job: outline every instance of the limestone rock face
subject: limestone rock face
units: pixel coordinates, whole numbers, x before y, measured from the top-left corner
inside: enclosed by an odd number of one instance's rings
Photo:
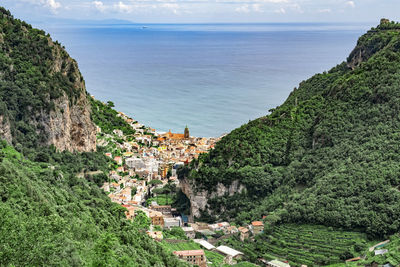
[[[96,129],[90,118],[90,110],[88,101],[85,95],[83,93],[75,105],[71,105],[67,96],[65,95],[55,101],[56,106],[56,110],[49,113],[42,112],[40,119],[37,123],[44,131],[48,135],[46,145],[54,145],[58,150],[63,151],[65,150],[82,152],[93,151],[96,149]]]
[[[185,178],[180,181],[180,185],[183,193],[189,198],[191,206],[191,218],[196,217],[200,217],[201,211],[212,212],[208,208],[208,200],[216,197],[220,197],[226,195],[232,196],[237,193],[241,193],[246,188],[241,184],[240,184],[238,180],[233,181],[228,187],[221,183],[218,183],[214,191],[209,192],[204,190],[196,191],[194,182]],[[212,214],[215,215],[218,219],[218,214]]]
[[[52,84],[43,81],[43,87],[51,93],[41,99],[42,103],[47,103],[41,108],[20,105],[19,109],[24,110],[24,114],[29,114],[29,117],[24,119],[24,123],[33,126],[38,137],[38,145],[54,145],[60,151],[66,150],[70,151],[87,152],[96,150],[96,128],[91,119],[91,109],[83,78],[80,72],[76,61],[72,59],[61,45],[55,43],[47,35],[47,43],[51,52],[51,56],[48,60],[48,73],[44,74],[50,78],[57,77]],[[16,125],[22,118],[15,118],[12,122],[5,111],[0,117],[0,137],[10,143],[18,143],[19,141],[14,137]],[[3,36],[0,33],[0,44],[3,40]],[[21,32],[28,31],[24,27]],[[10,64],[10,71],[14,64]],[[3,74],[0,71],[0,80]],[[8,52],[5,57],[10,57]]]
[[[0,115],[0,136],[9,143],[11,143],[12,139],[11,130],[9,121],[6,116]]]
[[[48,136],[46,145],[54,145],[58,150],[63,151],[65,150],[82,152],[92,151],[96,151],[96,128],[94,124],[91,120],[91,111],[87,93],[85,87],[84,81],[78,68],[76,61],[69,57],[63,57],[65,50],[60,47],[55,45],[49,37],[49,45],[53,47],[53,55],[54,59],[52,69],[53,73],[61,72],[63,76],[69,75],[74,81],[72,89],[75,95],[71,97],[64,92],[63,95],[54,101],[55,108],[48,113],[42,112],[38,123]]]

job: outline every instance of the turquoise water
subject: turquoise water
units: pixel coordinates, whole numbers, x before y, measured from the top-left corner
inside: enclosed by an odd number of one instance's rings
[[[160,131],[168,131],[182,132],[187,124],[193,136],[217,136],[230,131],[251,120],[266,114],[268,110],[281,104],[299,83],[316,73],[327,70],[346,59],[360,35],[373,25],[317,24],[228,24],[168,25],[122,25],[69,27],[65,26],[43,27],[57,40],[64,44],[71,56],[77,60],[86,82],[87,90],[101,100],[113,101],[117,109],[126,113],[139,121]]]

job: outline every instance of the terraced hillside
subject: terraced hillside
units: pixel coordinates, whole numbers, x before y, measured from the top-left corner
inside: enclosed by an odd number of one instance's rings
[[[254,242],[249,240],[245,242],[241,242],[238,237],[230,238],[226,243],[245,253],[247,259],[257,262],[259,259],[270,260],[276,259],[287,260],[293,266],[299,266],[303,264],[310,266],[323,265],[342,263],[347,259],[358,256],[365,252],[368,242],[365,234],[357,232],[342,231],[337,229],[335,230],[330,227],[311,225],[305,225],[285,224],[274,227],[272,232],[267,232],[255,237]]]

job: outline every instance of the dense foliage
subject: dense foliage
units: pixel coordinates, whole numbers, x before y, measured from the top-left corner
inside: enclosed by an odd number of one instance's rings
[[[287,222],[320,224],[348,229],[359,229],[373,235],[383,236],[400,230],[400,164],[400,112],[400,24],[384,22],[360,38],[356,48],[347,61],[330,70],[301,83],[290,95],[284,104],[272,110],[270,115],[254,120],[233,131],[221,140],[209,154],[203,155],[180,173],[180,178],[184,176],[193,181],[196,189],[212,191],[219,182],[228,185],[237,180],[247,188],[234,196],[223,195],[209,200],[203,219],[209,221],[232,218],[241,223],[260,218],[273,212],[278,221]]]
[[[361,255],[367,248],[366,235],[360,233],[335,230],[330,227],[307,225],[290,225],[281,225],[254,237],[254,242],[247,240],[243,243],[238,236],[234,236],[227,240],[224,240],[223,243],[233,247],[245,254],[245,259],[256,262],[261,263],[259,259],[268,260],[266,261],[277,259],[288,260],[291,266],[299,266],[304,264],[309,266],[318,265],[324,265],[342,262],[347,259]]]
[[[390,237],[390,242],[386,244],[382,244],[377,247],[376,250],[387,250],[387,252],[379,255],[375,255],[375,251],[368,251],[366,254],[365,259],[364,259],[360,262],[355,263],[354,266],[358,263],[359,264],[369,265],[375,263],[382,265],[389,263],[393,266],[399,266],[400,264],[400,237],[399,233],[394,235]]]
[[[56,108],[55,101],[63,95],[68,96],[70,102],[75,102],[82,92],[83,79],[77,68],[76,62],[70,58],[64,48],[58,43],[53,43],[48,34],[41,30],[35,29],[30,25],[13,17],[9,12],[0,7],[0,109],[1,123],[10,124],[10,128],[13,139],[13,144],[25,147],[36,147],[45,142],[47,137],[42,127],[36,123],[42,114],[47,114]]]
[[[56,102],[61,96],[67,97],[67,102],[81,105],[86,101],[77,101],[78,97],[86,100],[86,92],[77,65],[57,42],[53,43],[48,35],[19,20],[13,18],[11,13],[0,7],[0,129],[5,132],[9,124],[14,148],[4,141],[0,141],[0,266],[187,266],[144,233],[149,226],[149,219],[142,213],[133,221],[127,220],[125,214],[126,209],[119,205],[111,202],[109,198],[99,187],[107,178],[111,162],[104,154],[104,149],[98,148],[97,152],[58,152],[54,146],[42,146],[48,136],[43,130],[42,119],[49,116],[50,111],[57,109]],[[127,126],[117,119],[106,122],[114,129],[120,129]],[[101,118],[107,117],[105,112],[94,112]]]
[[[124,208],[111,202],[99,187],[87,180],[76,176],[73,169],[64,169],[68,164],[58,165],[51,165],[47,163],[36,163],[25,159],[12,148],[2,142],[0,153],[1,157],[0,168],[0,226],[0,265],[5,266],[11,264],[15,266],[79,266],[83,265],[104,266],[121,266],[125,265],[136,266],[180,266],[180,262],[145,234],[141,232],[141,223],[125,220]]]
[[[113,109],[113,103],[109,102],[106,104],[92,98],[90,100],[92,112],[92,119],[95,124],[101,128],[102,132],[109,134],[111,134],[114,130],[118,129],[123,131],[124,135],[133,135],[135,132],[125,120],[118,116],[118,112]]]

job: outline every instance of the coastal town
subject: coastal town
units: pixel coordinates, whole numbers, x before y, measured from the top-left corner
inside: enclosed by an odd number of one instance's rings
[[[188,127],[184,128],[184,133],[159,132],[138,122],[121,112],[116,115],[121,118],[134,130],[134,134],[127,136],[119,129],[114,129],[112,133],[103,133],[101,128],[97,126],[97,135],[98,145],[107,149],[105,155],[111,159],[113,163],[110,167],[110,171],[108,175],[108,181],[103,184],[102,188],[108,195],[111,200],[125,208],[125,215],[128,220],[134,220],[138,214],[143,214],[148,218],[149,226],[146,231],[149,236],[159,242],[178,244],[183,243],[190,243],[193,249],[177,250],[171,252],[178,257],[187,262],[201,267],[210,266],[223,266],[207,259],[207,255],[218,256],[222,264],[232,265],[242,260],[243,253],[225,245],[215,246],[222,238],[237,235],[243,241],[262,232],[264,228],[263,221],[254,221],[250,225],[238,227],[228,222],[210,224],[199,222],[189,221],[189,214],[185,214],[172,207],[168,200],[168,195],[161,195],[163,188],[170,187],[179,188],[179,180],[177,176],[177,169],[190,163],[193,159],[197,159],[202,153],[206,153],[213,148],[220,138],[202,138],[190,136]],[[171,238],[170,234],[164,237],[164,232],[170,232],[178,230],[184,238]],[[287,263],[276,261],[265,262],[269,266],[289,267]]]

